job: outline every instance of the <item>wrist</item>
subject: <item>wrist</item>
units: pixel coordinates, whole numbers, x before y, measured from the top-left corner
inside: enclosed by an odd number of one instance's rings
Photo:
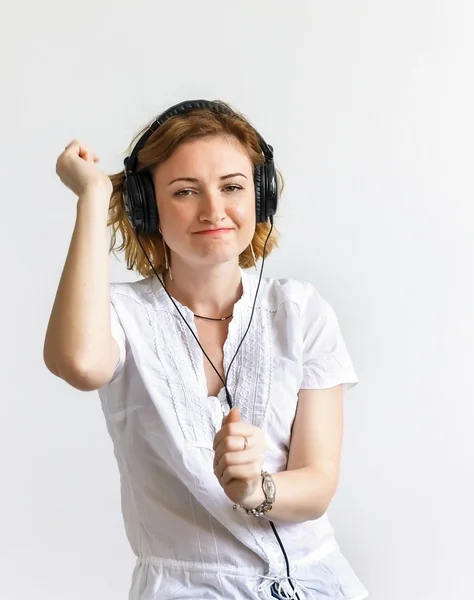
[[[262,470],[261,475],[261,488],[257,487],[255,493],[246,498],[244,502],[240,506],[246,513],[255,517],[262,517],[268,512],[272,510],[276,494],[275,483],[272,476],[267,472]],[[234,503],[234,511],[238,508]]]
[[[111,195],[104,185],[98,185],[89,188],[80,194],[77,201],[77,209],[78,213],[83,212],[87,213],[94,212],[95,214],[99,213],[108,215]]]
[[[260,480],[254,492],[250,495],[242,502],[241,507],[245,509],[253,509],[257,507],[265,501],[266,497],[262,488]]]

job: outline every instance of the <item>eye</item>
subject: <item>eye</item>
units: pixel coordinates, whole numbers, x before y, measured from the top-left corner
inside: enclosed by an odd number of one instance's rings
[[[241,186],[233,184],[227,186],[223,189],[230,191],[232,193],[236,191],[244,189]]]
[[[176,196],[187,196],[194,192],[190,189],[182,189],[184,190],[179,190],[172,195]]]

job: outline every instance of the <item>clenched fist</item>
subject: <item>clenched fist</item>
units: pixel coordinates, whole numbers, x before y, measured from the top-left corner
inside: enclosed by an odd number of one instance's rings
[[[112,184],[109,177],[96,167],[96,163],[99,162],[98,156],[87,146],[77,140],[72,140],[66,147],[62,154],[58,157],[56,165],[56,172],[62,182],[78,196],[84,193],[92,187],[99,186],[111,194],[112,192]]]
[[[261,486],[261,472],[266,450],[266,442],[264,433],[260,428],[241,421],[238,408],[233,408],[228,415],[223,418],[220,431],[216,435],[214,441],[215,456],[214,461],[214,472],[222,488],[231,501],[247,508],[254,508],[265,499]],[[256,505],[254,506],[246,506],[247,503]]]

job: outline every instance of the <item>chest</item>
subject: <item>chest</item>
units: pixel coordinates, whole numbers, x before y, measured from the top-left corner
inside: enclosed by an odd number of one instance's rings
[[[242,420],[264,429],[268,434],[269,456],[274,456],[276,461],[284,460],[291,433],[302,372],[301,357],[301,344],[295,337],[295,323],[280,311],[275,313],[261,309],[256,310],[251,321],[251,306],[229,322],[217,323],[193,322],[193,332],[177,317],[164,310],[144,313],[140,329],[140,337],[136,335],[136,319],[121,319],[130,345],[125,364],[121,388],[127,391],[116,395],[109,394],[107,401],[114,427],[124,430],[123,440],[128,440],[134,452],[138,444],[144,443],[143,453],[148,454],[147,445],[159,441],[160,456],[170,464],[176,458],[182,461],[184,456],[193,459],[196,449],[212,451],[214,438],[221,425],[223,409],[228,409],[221,379],[228,370],[228,387],[234,405],[239,408]],[[196,335],[217,371],[215,371],[198,346],[193,335]]]
[[[196,329],[200,343],[205,353],[203,363],[205,377],[207,386],[208,396],[216,396],[222,388],[225,380],[224,357],[224,348],[226,340],[228,336],[229,321],[216,322],[212,321],[203,321],[196,318]]]

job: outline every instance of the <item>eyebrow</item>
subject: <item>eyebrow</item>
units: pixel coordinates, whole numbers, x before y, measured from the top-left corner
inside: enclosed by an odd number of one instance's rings
[[[178,181],[184,181],[188,182],[197,183],[199,180],[195,178],[189,177],[180,177],[170,181],[168,185],[170,185]],[[247,179],[247,177],[243,174],[239,172],[235,172],[237,173],[233,173],[225,175],[220,177],[220,180],[224,180],[232,178],[237,176],[241,176]]]

